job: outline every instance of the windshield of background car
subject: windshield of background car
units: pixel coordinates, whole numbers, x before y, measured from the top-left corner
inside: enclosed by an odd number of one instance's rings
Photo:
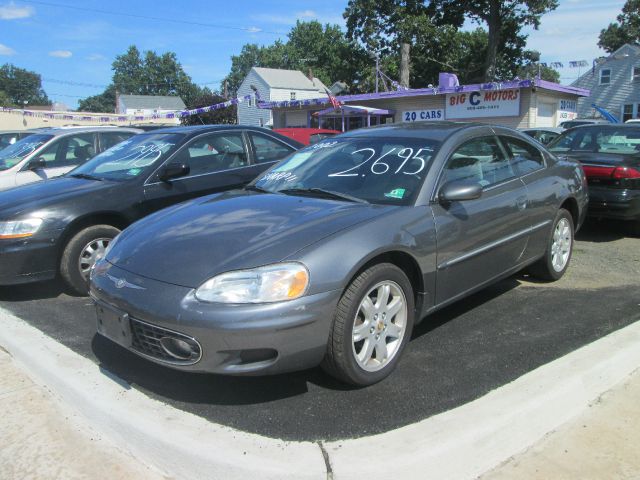
[[[135,178],[159,165],[174,151],[176,146],[185,138],[184,134],[172,133],[151,133],[135,135],[124,141],[99,154],[91,160],[70,172],[70,176],[81,174],[103,179],[120,181]]]
[[[54,137],[51,135],[34,134],[15,142],[14,144],[0,150],[0,171],[9,169],[19,163],[27,156],[32,153]]]
[[[589,152],[623,154],[627,155],[640,154],[640,127],[636,128],[609,126],[603,127],[581,127],[566,131],[548,145],[548,149],[552,152],[557,153],[568,153]]]
[[[328,139],[297,152],[252,182],[256,187],[269,191],[295,194],[304,190],[319,189],[340,193],[376,204],[409,205],[417,194],[430,167],[432,158],[440,143],[434,140],[410,138],[359,138]]]

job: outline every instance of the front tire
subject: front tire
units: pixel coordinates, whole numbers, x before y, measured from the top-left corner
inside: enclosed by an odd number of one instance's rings
[[[555,281],[561,278],[567,270],[571,258],[574,241],[574,226],[571,214],[566,209],[560,209],[555,218],[544,256],[529,268],[530,273],[534,276],[542,280],[551,281]]]
[[[364,386],[376,383],[388,376],[395,368],[412,332],[415,314],[413,289],[410,282],[404,272],[393,264],[382,263],[373,266],[362,272],[355,278],[341,297],[336,310],[322,367],[329,374],[347,383],[357,386]]]
[[[109,243],[121,230],[109,225],[94,225],[86,228],[78,232],[69,240],[64,249],[60,263],[60,273],[64,281],[73,292],[80,295],[87,295],[89,287],[89,273],[91,268],[104,254],[104,252]]]

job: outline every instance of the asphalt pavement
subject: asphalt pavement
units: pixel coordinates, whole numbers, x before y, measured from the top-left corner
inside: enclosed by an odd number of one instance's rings
[[[93,361],[149,396],[222,425],[285,440],[333,440],[361,437],[402,427],[472,401],[536,368],[640,319],[640,282],[636,276],[626,284],[618,282],[596,286],[570,277],[561,285],[531,283],[524,275],[510,278],[431,316],[418,326],[401,362],[392,376],[379,384],[365,389],[347,389],[317,369],[274,377],[229,377],[179,372],[150,363],[96,335],[93,307],[89,299],[72,297],[62,291],[59,282],[0,288],[0,305],[68,347]],[[598,265],[610,250],[603,239],[587,229],[576,245],[576,253],[593,271],[594,276],[601,275]],[[603,251],[602,255],[589,257],[595,247]]]

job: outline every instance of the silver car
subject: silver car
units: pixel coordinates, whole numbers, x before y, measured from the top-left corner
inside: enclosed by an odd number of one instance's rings
[[[133,135],[141,132],[141,130],[129,128],[93,126],[95,127],[71,127],[47,128],[32,130],[30,135],[17,141],[4,149],[0,150],[0,191],[9,188],[59,176],[65,173],[92,158],[98,153],[107,149],[117,144]]]

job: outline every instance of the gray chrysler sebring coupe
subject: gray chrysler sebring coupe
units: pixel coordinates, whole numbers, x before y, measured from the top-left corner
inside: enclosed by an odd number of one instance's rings
[[[525,267],[540,279],[555,280],[564,275],[570,261],[575,230],[582,224],[588,202],[585,176],[578,162],[556,157],[528,137],[506,127],[442,122],[378,127],[353,131],[300,150],[264,173],[245,188],[200,198],[153,214],[123,231],[110,245],[105,256],[92,270],[90,292],[96,304],[98,333],[155,362],[184,370],[230,374],[269,374],[320,366],[346,383],[365,386],[381,380],[394,369],[411,335],[414,324],[430,313]]]

